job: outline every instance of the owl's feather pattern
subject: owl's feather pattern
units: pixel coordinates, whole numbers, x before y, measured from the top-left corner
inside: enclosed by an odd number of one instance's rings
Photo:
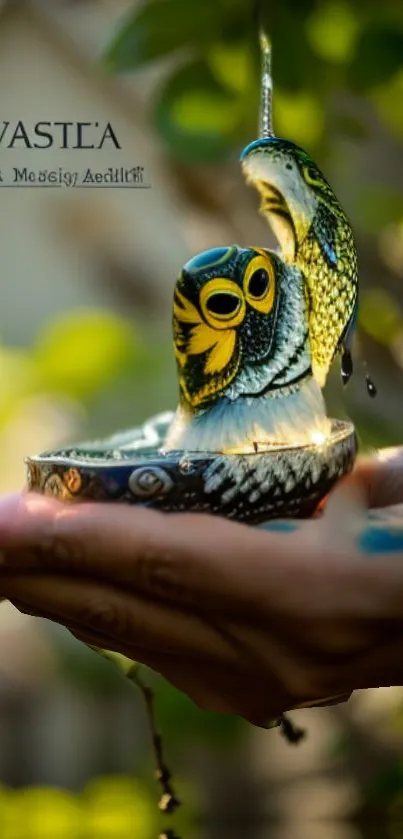
[[[175,347],[181,396],[179,406],[164,443],[165,450],[212,451],[236,452],[262,445],[311,444],[313,439],[325,438],[330,429],[322,393],[312,374],[306,303],[301,272],[295,266],[285,264],[277,254],[257,248],[240,248],[234,245],[229,248],[212,251],[197,255],[186,265],[178,279],[175,292],[173,318]]]

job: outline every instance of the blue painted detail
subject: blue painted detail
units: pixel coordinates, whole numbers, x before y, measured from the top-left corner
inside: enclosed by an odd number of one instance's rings
[[[190,273],[196,272],[198,271],[223,262],[233,253],[235,247],[218,247],[210,249],[198,254],[190,259],[184,266],[184,270]]]
[[[332,265],[335,266],[337,265],[337,256],[334,249],[331,246],[328,242],[324,241],[322,244],[322,248]]]
[[[351,347],[352,340],[356,327],[358,312],[358,301],[356,301],[353,312],[349,321],[346,327],[344,335],[342,336],[341,345],[350,349]]]
[[[274,520],[260,525],[260,529],[263,529],[272,532],[281,532],[288,533],[293,532],[297,530],[299,526],[296,522],[292,521],[282,520]]]
[[[381,553],[396,552],[403,551],[403,526],[400,528],[393,528],[377,527],[368,527],[360,537],[359,542],[359,546],[362,551],[372,554]]]
[[[254,151],[255,149],[262,148],[269,146],[279,146],[285,149],[293,149],[297,148],[295,144],[291,141],[279,137],[273,136],[274,137],[262,138],[253,141],[246,146],[241,153],[240,158],[241,161],[248,156],[250,152]]]
[[[271,145],[274,138],[263,138],[265,139],[260,139],[253,141],[246,146],[241,153],[240,160],[244,159],[250,152],[256,148],[263,147],[269,145]]]

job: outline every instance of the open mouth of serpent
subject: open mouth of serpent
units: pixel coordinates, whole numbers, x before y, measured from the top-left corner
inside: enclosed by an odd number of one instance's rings
[[[294,227],[291,213],[288,204],[280,190],[272,184],[263,180],[261,183],[262,188],[263,204],[265,211],[274,213],[284,218],[293,227]]]
[[[291,234],[294,245],[294,260],[297,254],[298,243],[294,221],[286,200],[280,190],[271,183],[264,181],[260,181],[260,190],[262,197],[262,201],[261,210],[266,213],[276,216],[281,223],[280,230],[277,224],[274,232],[280,235],[279,243],[282,244],[281,239],[281,228],[285,225],[287,238]]]

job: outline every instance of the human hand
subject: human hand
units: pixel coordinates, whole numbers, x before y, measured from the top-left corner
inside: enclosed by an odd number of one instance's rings
[[[292,708],[319,703],[357,688],[399,683],[403,650],[403,561],[403,534],[400,529],[391,559],[389,542],[378,562],[370,562],[361,542],[374,525],[362,520],[364,514],[360,499],[375,506],[403,502],[403,453],[399,452],[361,463],[335,494],[321,520],[268,524],[269,532],[202,515],[159,513],[148,509],[108,504],[64,505],[53,499],[29,494],[4,498],[0,507],[0,549],[4,554],[0,575],[0,593],[28,613],[50,618],[68,627],[77,638],[89,644],[120,652],[160,672],[203,708],[239,714],[261,725]],[[376,523],[376,531],[390,533],[391,524]],[[343,519],[349,524],[341,538]],[[386,639],[385,627],[393,630]]]

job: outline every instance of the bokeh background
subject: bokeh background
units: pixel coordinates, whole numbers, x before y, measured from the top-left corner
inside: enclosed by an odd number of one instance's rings
[[[170,310],[173,285],[181,265],[194,253],[219,244],[275,245],[257,210],[257,196],[242,183],[238,151],[257,134],[258,60],[254,6],[245,0],[149,0],[141,4],[130,0],[4,0],[0,5],[0,118],[32,125],[41,120],[111,122],[123,148],[119,153],[109,145],[97,151],[0,149],[0,167],[73,168],[143,165],[150,190],[2,190],[0,234],[0,491],[19,489],[24,483],[23,456],[78,438],[96,436],[134,425],[154,412],[174,407],[177,396],[170,338]],[[275,0],[260,4],[273,45],[275,131],[303,145],[323,168],[354,224],[360,259],[361,303],[355,377],[344,392],[335,369],[326,392],[330,411],[354,419],[363,449],[401,442],[403,368],[403,4],[392,1]],[[158,720],[178,789],[187,804],[171,825],[181,836],[225,839],[236,836],[347,839],[403,836],[403,689],[397,688],[357,693],[346,705],[295,713],[295,720],[309,728],[309,738],[297,748],[286,745],[277,732],[262,732],[238,720],[201,712],[184,696],[149,673],[156,691]],[[5,839],[155,837],[168,823],[158,815],[150,740],[142,700],[115,668],[78,643],[63,629],[21,615],[5,603],[0,609],[0,835]],[[377,384],[379,397],[370,401],[365,388],[365,363]]]

